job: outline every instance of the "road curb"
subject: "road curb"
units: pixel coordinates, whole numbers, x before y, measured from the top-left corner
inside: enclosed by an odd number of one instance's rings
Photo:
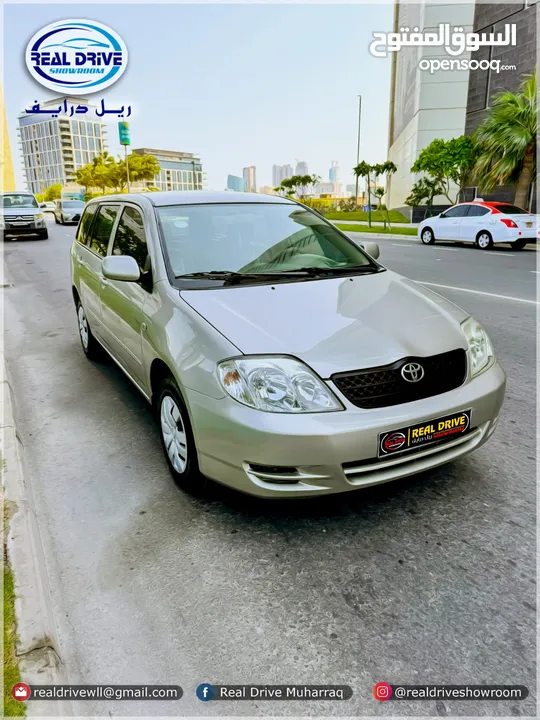
[[[31,490],[25,465],[23,444],[17,430],[16,417],[9,371],[4,355],[0,352],[0,379],[2,396],[1,441],[3,467],[2,478],[6,507],[9,514],[9,528],[6,540],[8,559],[14,576],[15,594],[15,610],[17,621],[17,636],[16,653],[23,681],[30,685],[65,684],[65,669],[62,661],[43,549]],[[71,703],[48,701],[39,704],[31,702],[27,707],[27,716],[71,716]]]

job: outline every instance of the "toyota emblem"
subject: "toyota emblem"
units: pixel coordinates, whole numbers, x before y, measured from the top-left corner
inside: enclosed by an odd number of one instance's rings
[[[418,363],[411,362],[404,365],[401,369],[401,374],[403,379],[408,382],[417,382],[421,380],[424,376],[424,368]]]

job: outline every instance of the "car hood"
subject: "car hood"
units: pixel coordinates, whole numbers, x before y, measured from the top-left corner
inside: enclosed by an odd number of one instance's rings
[[[468,316],[461,309],[437,294],[390,271],[371,275],[300,282],[201,290],[181,291],[180,296],[244,354],[285,354],[300,358],[326,379],[336,372],[386,365],[407,356],[428,356],[468,346],[459,324]]]
[[[8,208],[0,207],[0,216],[7,215],[17,216],[26,215],[35,215],[43,212],[43,208],[25,207],[16,207]]]

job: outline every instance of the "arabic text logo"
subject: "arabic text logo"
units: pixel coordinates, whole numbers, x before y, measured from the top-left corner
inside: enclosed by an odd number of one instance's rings
[[[466,52],[474,52],[483,46],[517,46],[516,24],[505,24],[503,33],[482,33],[466,32],[464,27],[452,27],[447,23],[440,23],[436,31],[422,31],[418,28],[401,27],[398,32],[387,33],[383,32],[373,32],[373,39],[369,47],[370,53],[376,57],[387,57],[389,52],[396,52],[404,47],[443,47],[447,55],[458,56]]]
[[[127,48],[121,37],[109,27],[95,21],[76,19],[51,24],[38,31],[30,40],[26,49],[26,62],[28,70],[35,80],[50,89],[71,95],[86,94],[100,91],[116,82],[127,68],[128,54]]]

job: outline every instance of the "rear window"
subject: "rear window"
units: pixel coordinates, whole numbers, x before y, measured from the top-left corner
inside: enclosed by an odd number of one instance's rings
[[[504,214],[530,214],[529,212],[517,206],[513,205],[496,204],[492,206],[500,212]]]
[[[62,201],[62,206],[67,209],[80,209],[84,208],[85,204],[84,202],[80,201]]]

